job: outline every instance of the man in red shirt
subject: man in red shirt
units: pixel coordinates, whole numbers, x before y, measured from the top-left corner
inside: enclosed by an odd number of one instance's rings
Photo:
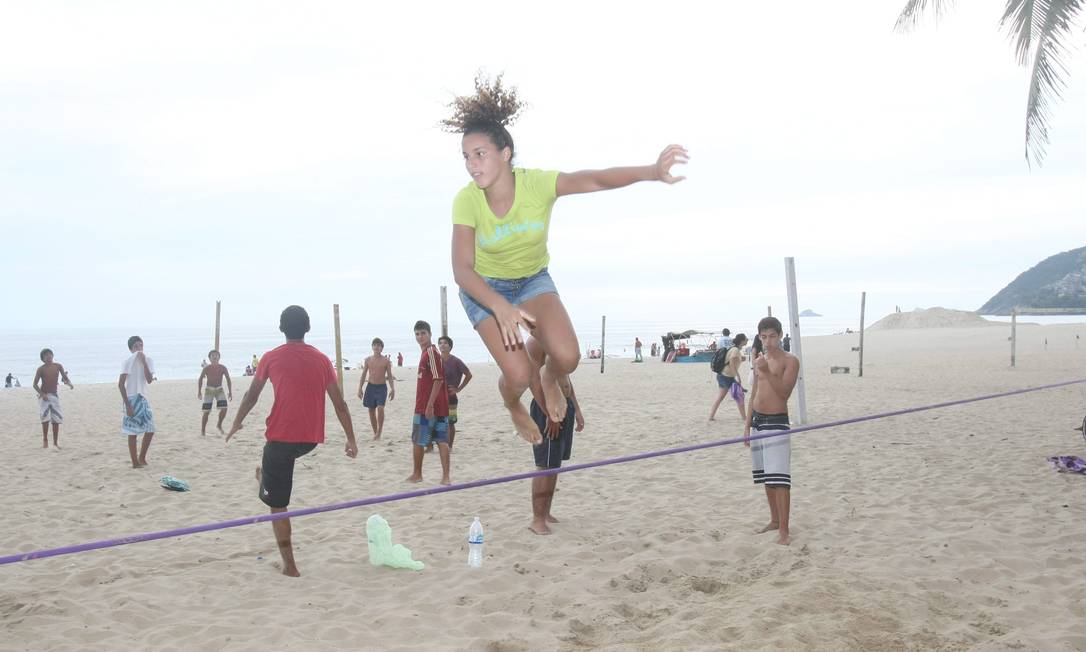
[[[258,497],[276,513],[286,511],[290,500],[295,460],[311,451],[324,440],[325,412],[324,394],[330,398],[346,435],[345,453],[350,459],[357,456],[357,448],[351,418],[330,359],[318,350],[304,342],[304,336],[310,329],[309,315],[302,307],[291,305],[281,313],[280,329],[288,342],[263,355],[249,390],[245,394],[226,439],[227,443],[241,428],[243,420],[255,405],[267,381],[271,380],[274,390],[274,401],[271,412],[266,421],[266,442],[261,466],[256,468],[256,477],[259,484]],[[283,562],[283,574],[296,577],[300,574],[294,561],[289,518],[271,522]]]
[[[444,377],[443,364],[438,348],[433,345],[430,325],[424,321],[418,321],[414,327],[415,338],[421,347],[422,355],[418,368],[412,437],[413,449],[413,473],[405,480],[415,483],[422,481],[422,464],[425,447],[433,442],[438,444],[442,470],[441,485],[451,485],[449,470],[448,416],[449,411],[447,390]]]

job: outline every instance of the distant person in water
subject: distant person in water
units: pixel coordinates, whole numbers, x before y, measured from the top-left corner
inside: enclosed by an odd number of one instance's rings
[[[58,392],[60,381],[66,384],[70,389],[74,388],[65,370],[61,364],[54,362],[54,355],[51,349],[45,348],[40,353],[40,358],[43,363],[37,370],[33,382],[33,387],[39,398],[39,414],[43,436],[43,448],[48,448],[48,428],[52,426],[54,448],[59,448],[59,427],[63,421]]]

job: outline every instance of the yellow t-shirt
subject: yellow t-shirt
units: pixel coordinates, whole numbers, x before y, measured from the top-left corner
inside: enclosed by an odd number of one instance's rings
[[[453,223],[472,227],[475,231],[475,271],[485,277],[512,279],[532,276],[547,266],[550,257],[546,245],[552,208],[556,199],[557,171],[514,168],[515,182],[514,201],[508,213],[502,218],[496,217],[489,207],[483,191],[472,181],[456,195],[453,206]]]

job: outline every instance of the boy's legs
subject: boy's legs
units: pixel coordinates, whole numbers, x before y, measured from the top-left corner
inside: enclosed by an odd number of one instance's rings
[[[376,407],[368,408],[368,412],[372,430],[374,434],[373,439],[379,439],[379,426]]]
[[[59,423],[54,422],[52,425],[53,437],[53,441],[54,447],[59,448],[58,437],[59,439]]]
[[[375,439],[380,439],[380,437],[383,432],[383,426],[385,413],[385,409],[384,405],[381,405],[376,408],[376,430]]]
[[[778,502],[775,493],[776,489],[765,484],[765,491],[770,511],[770,522],[758,531],[760,533],[779,529],[780,522],[778,510]]]
[[[721,402],[722,402],[727,394],[728,390],[722,387],[719,390],[718,395],[713,404],[710,411],[709,420],[711,421],[715,420],[715,415]]]
[[[444,442],[438,442],[439,453],[442,469],[442,478],[440,484],[445,485],[451,484],[450,475],[450,448],[448,443]]]
[[[128,435],[128,445],[133,469],[134,468],[139,468],[140,466],[137,455],[137,435]]]
[[[210,404],[208,407],[204,408],[202,412],[201,431],[201,435],[206,436],[206,427],[209,419],[210,411]]]
[[[43,435],[43,448],[48,448],[48,435],[49,421],[44,421],[41,423]]]
[[[448,444],[450,451],[453,445],[455,436],[455,423],[450,422],[448,428],[448,440],[449,438]]]
[[[222,434],[223,430],[223,424],[226,417],[228,409],[226,408],[221,408],[219,411],[219,416],[217,424],[217,428]]]
[[[141,444],[139,458],[139,466],[146,466],[147,462],[146,458],[149,447],[154,434],[152,431],[147,433],[144,433],[143,440]]]
[[[557,479],[557,474],[548,476],[537,476],[532,479],[532,501],[533,519],[530,528],[535,534],[546,535],[552,534],[547,522],[555,522],[550,515],[550,508]],[[538,470],[544,470],[546,467],[537,467]]]
[[[283,562],[283,574],[292,577],[299,577],[300,573],[296,565],[293,553],[291,538],[291,528],[290,519],[280,519],[272,522],[273,530],[278,548]],[[279,513],[287,511],[287,508],[270,508],[271,513]]]
[[[413,462],[413,472],[405,481],[415,483],[419,482],[423,479],[422,472],[422,463],[424,451],[424,445],[412,444]]]
[[[772,490],[775,495],[777,506],[777,513],[779,525],[778,539],[777,543],[788,546],[790,542],[789,525],[790,497],[790,488],[786,487],[776,487]]]

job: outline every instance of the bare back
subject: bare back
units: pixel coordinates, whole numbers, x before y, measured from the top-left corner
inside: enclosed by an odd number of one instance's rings
[[[769,368],[764,371],[756,370],[755,386],[752,404],[755,411],[764,414],[780,414],[787,413],[787,403],[795,384],[799,367],[799,360],[794,356],[779,349],[775,349],[776,353],[764,356]]]
[[[391,361],[382,355],[372,355],[366,359],[367,374],[366,381],[371,384],[385,384],[391,367]]]

